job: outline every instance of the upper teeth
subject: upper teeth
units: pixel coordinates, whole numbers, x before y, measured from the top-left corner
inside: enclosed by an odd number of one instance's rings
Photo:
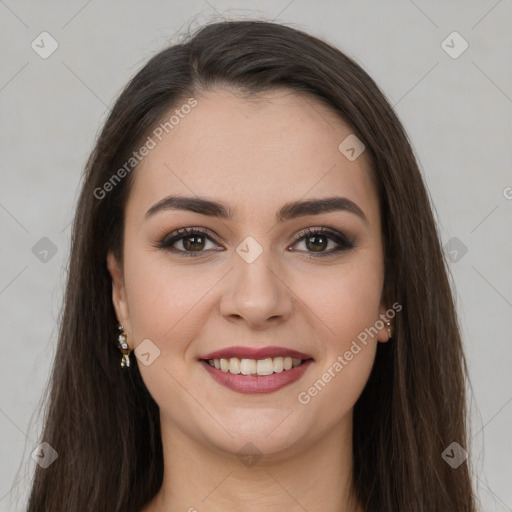
[[[301,364],[304,360],[290,357],[277,357],[273,358],[268,358],[260,360],[232,358],[228,359],[211,359],[208,361],[210,365],[224,372],[230,372],[234,374],[253,375],[255,374],[263,376],[270,375],[275,372],[279,373],[285,370],[289,370]]]

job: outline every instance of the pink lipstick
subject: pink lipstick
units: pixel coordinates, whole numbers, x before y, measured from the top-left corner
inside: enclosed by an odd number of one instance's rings
[[[310,355],[283,347],[265,347],[257,349],[239,346],[219,350],[205,355],[199,361],[215,381],[234,391],[247,394],[252,393],[268,393],[276,391],[298,380],[314,361]]]

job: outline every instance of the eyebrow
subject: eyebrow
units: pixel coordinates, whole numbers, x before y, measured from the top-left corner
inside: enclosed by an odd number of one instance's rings
[[[303,216],[314,215],[337,211],[345,211],[356,215],[362,219],[365,224],[369,224],[367,217],[359,206],[348,198],[344,197],[335,196],[324,198],[290,202],[285,204],[276,214],[276,221],[280,223]],[[147,219],[159,212],[170,210],[180,210],[189,211],[212,217],[216,217],[227,220],[235,218],[236,210],[225,203],[199,197],[177,196],[172,195],[164,198],[152,206],[146,213],[145,218]]]

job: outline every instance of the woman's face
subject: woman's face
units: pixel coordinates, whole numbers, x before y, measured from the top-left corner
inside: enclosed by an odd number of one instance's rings
[[[289,453],[315,444],[324,437],[351,424],[351,412],[369,377],[378,341],[388,341],[387,331],[378,320],[387,308],[381,301],[384,273],[378,199],[370,178],[366,152],[354,159],[360,149],[351,139],[339,146],[353,131],[317,99],[287,90],[277,90],[257,99],[244,99],[226,90],[219,89],[196,96],[197,106],[180,110],[179,122],[166,132],[138,165],[126,207],[123,269],[109,253],[108,262],[114,285],[114,303],[119,321],[123,324],[145,384],[159,406],[164,428],[173,429],[196,443],[234,454],[250,441],[260,453]],[[329,212],[307,202],[342,197]],[[203,360],[222,350],[217,369]],[[181,233],[174,240],[171,235],[184,228],[193,228],[204,233]],[[190,198],[191,210],[169,197]],[[308,360],[288,370],[289,357]],[[374,338],[365,331],[377,323],[380,328]],[[306,229],[323,231],[307,234]]]

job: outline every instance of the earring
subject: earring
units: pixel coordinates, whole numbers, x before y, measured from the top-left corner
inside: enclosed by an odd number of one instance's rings
[[[130,367],[130,360],[129,356],[132,350],[126,342],[127,338],[126,334],[122,325],[118,325],[118,330],[120,331],[117,339],[118,341],[118,346],[120,350],[123,355],[121,361],[121,367]]]
[[[386,325],[389,335],[390,340],[392,338],[391,323],[388,319],[386,322]]]

